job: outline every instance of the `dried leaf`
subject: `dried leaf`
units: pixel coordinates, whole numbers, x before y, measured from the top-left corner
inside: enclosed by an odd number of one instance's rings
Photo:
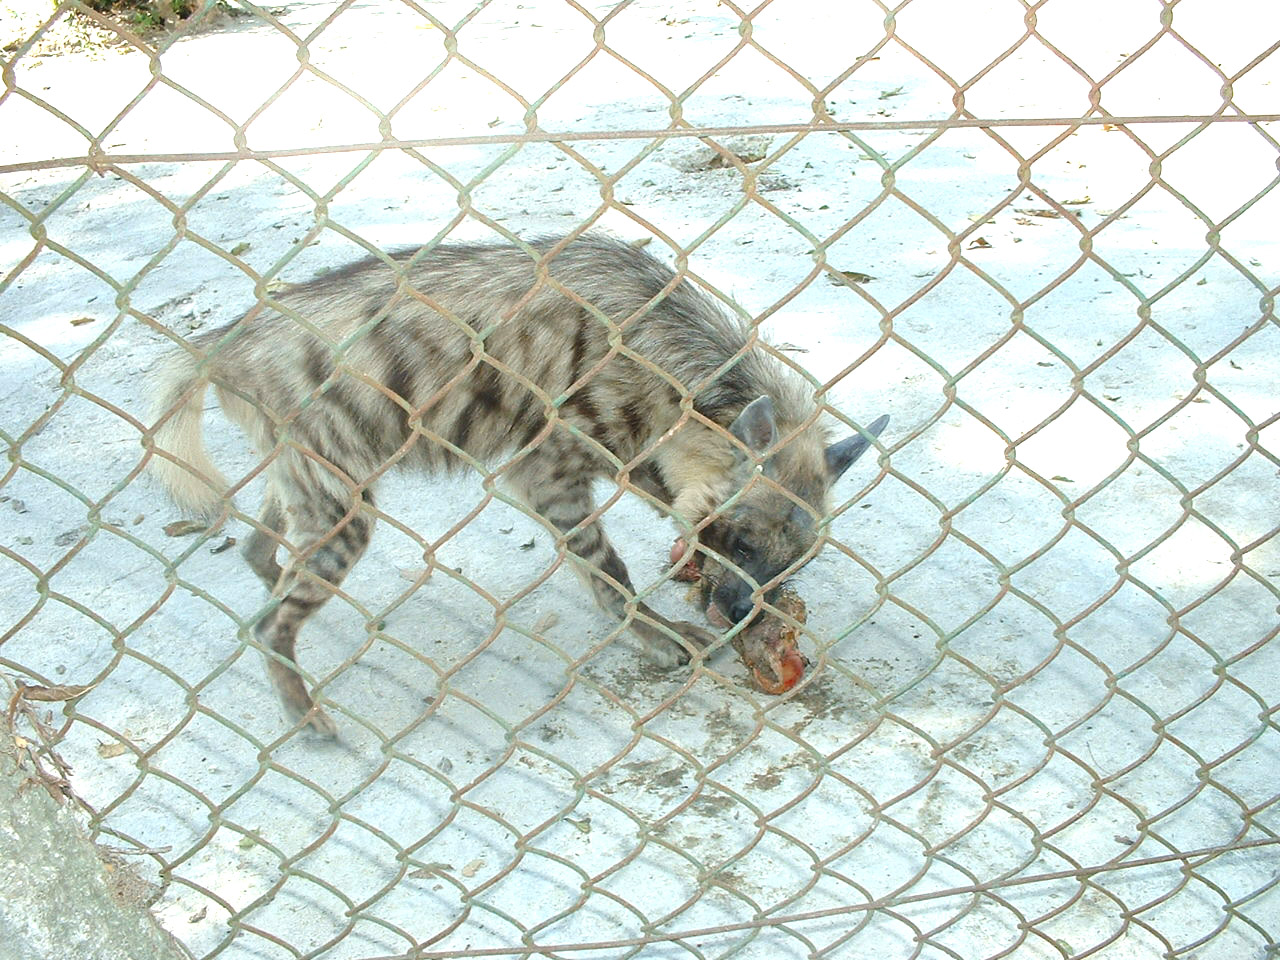
[[[253,848],[256,842],[251,836],[245,835],[240,838],[236,845],[241,849],[247,850]]]
[[[1086,195],[1081,198],[1064,201],[1064,205],[1070,206],[1091,204],[1092,202],[1090,195]]]
[[[128,748],[123,743],[115,742],[99,742],[97,749],[98,755],[103,758],[111,758],[122,755],[128,752]]]
[[[877,278],[871,275],[857,271],[846,271],[838,270],[832,274],[828,274],[828,278],[831,283],[838,285],[846,285],[850,283],[865,284],[873,281]]]
[[[251,243],[247,242],[242,242],[237,244],[229,251],[232,256],[239,256],[251,249]]]
[[[221,543],[211,548],[209,553],[216,554],[221,553],[236,545],[237,541],[235,537],[227,536]]]
[[[544,633],[555,626],[559,621],[559,616],[553,611],[549,611],[540,618],[533,626],[533,631],[535,634]]]
[[[485,862],[482,858],[478,858],[465,865],[461,872],[464,877],[469,878],[473,877],[485,866]]]
[[[904,86],[899,86],[889,90],[885,90],[880,93],[879,99],[884,100],[901,95],[904,91]]]
[[[198,923],[205,919],[207,912],[207,904],[188,917],[188,923]]]
[[[983,237],[977,237],[968,244],[968,249],[984,249],[991,248],[992,244]]]
[[[82,695],[92,689],[94,685],[57,685],[53,686],[31,685],[19,683],[18,695],[24,700],[46,702],[60,702],[67,701]]]
[[[73,318],[70,321],[72,326],[80,326],[95,322],[97,318],[88,316],[83,316],[79,317]]]
[[[1067,477],[1062,475],[1054,475],[1051,479],[1062,482],[1073,483],[1074,481]]]
[[[425,579],[429,572],[429,568],[425,567],[418,567],[416,568],[398,568],[398,573],[401,578],[412,582],[416,582],[421,579]]]
[[[591,819],[588,814],[578,819],[566,816],[563,819],[584,835],[591,833]]]
[[[535,545],[535,538],[530,538],[529,540],[519,545],[519,548],[524,551],[532,550]]]
[[[180,520],[172,522],[164,527],[163,531],[167,536],[174,537],[184,536],[196,533],[202,532],[207,529],[207,524],[197,520]]]
[[[63,547],[70,546],[81,540],[89,529],[88,525],[84,525],[61,533],[54,537],[53,542],[55,546]]]

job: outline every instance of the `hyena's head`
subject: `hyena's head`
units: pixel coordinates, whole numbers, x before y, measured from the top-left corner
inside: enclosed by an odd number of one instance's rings
[[[829,445],[818,427],[805,428],[774,450],[779,434],[773,402],[763,395],[745,407],[729,429],[745,449],[737,448],[733,493],[701,530],[699,540],[714,553],[705,553],[703,585],[709,594],[708,615],[736,623],[750,616],[757,606],[753,594],[771,603],[784,579],[805,564],[816,552],[831,486],[864,452],[889,421],[884,415],[857,434]]]

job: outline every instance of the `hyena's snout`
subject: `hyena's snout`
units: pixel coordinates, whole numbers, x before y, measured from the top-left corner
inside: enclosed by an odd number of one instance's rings
[[[780,588],[776,585],[761,592],[759,583],[732,573],[726,569],[719,568],[720,576],[712,590],[707,615],[713,622],[724,620],[719,626],[727,626],[748,620],[761,609],[756,602],[757,596],[770,605],[776,599]]]
[[[729,617],[734,623],[738,623],[750,617],[758,609],[754,597],[755,592],[749,584],[743,582],[741,590],[729,601]],[[776,588],[765,593],[762,599],[768,603],[772,603],[776,598],[778,592]]]

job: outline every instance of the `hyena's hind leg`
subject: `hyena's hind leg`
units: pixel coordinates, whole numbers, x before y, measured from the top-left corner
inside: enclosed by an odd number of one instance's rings
[[[250,567],[270,590],[274,591],[281,578],[283,570],[276,557],[285,529],[285,512],[274,491],[269,488],[258,524],[250,533],[243,551],[243,556]]]
[[[290,497],[289,510],[280,509],[286,528],[286,548],[293,554],[279,577],[274,591],[281,596],[277,605],[255,627],[256,636],[269,650],[268,669],[272,682],[290,713],[297,719],[304,719],[315,731],[330,736],[337,734],[333,721],[315,703],[297,667],[295,650],[297,635],[304,623],[334,594],[351,568],[361,557],[370,541],[374,522],[372,516],[361,510],[361,505],[373,502],[368,490],[359,498],[343,500],[326,490],[313,490],[300,497]],[[268,563],[276,564],[273,555]]]
[[[585,565],[574,564],[575,570],[592,591],[599,606],[620,620],[626,617],[625,604],[634,598],[635,592],[625,564],[597,522],[582,525],[596,508],[591,490],[592,462],[588,455],[575,449],[565,449],[549,443],[533,455],[527,456],[509,476],[526,504],[567,536],[566,545],[569,551],[584,561]],[[642,602],[636,602],[637,615],[630,623],[631,630],[643,641],[647,654],[658,663],[670,666],[690,661],[689,650],[673,638],[678,637],[695,650],[706,647],[717,639],[710,631],[689,622],[669,620]]]

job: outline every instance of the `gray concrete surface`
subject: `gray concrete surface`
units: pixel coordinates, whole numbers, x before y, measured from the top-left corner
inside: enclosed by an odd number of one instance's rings
[[[136,894],[147,886],[121,857],[104,860],[77,817],[74,803],[57,799],[58,786],[49,789],[19,736],[0,719],[0,956],[7,960],[188,960],[189,955],[161,930]]]

